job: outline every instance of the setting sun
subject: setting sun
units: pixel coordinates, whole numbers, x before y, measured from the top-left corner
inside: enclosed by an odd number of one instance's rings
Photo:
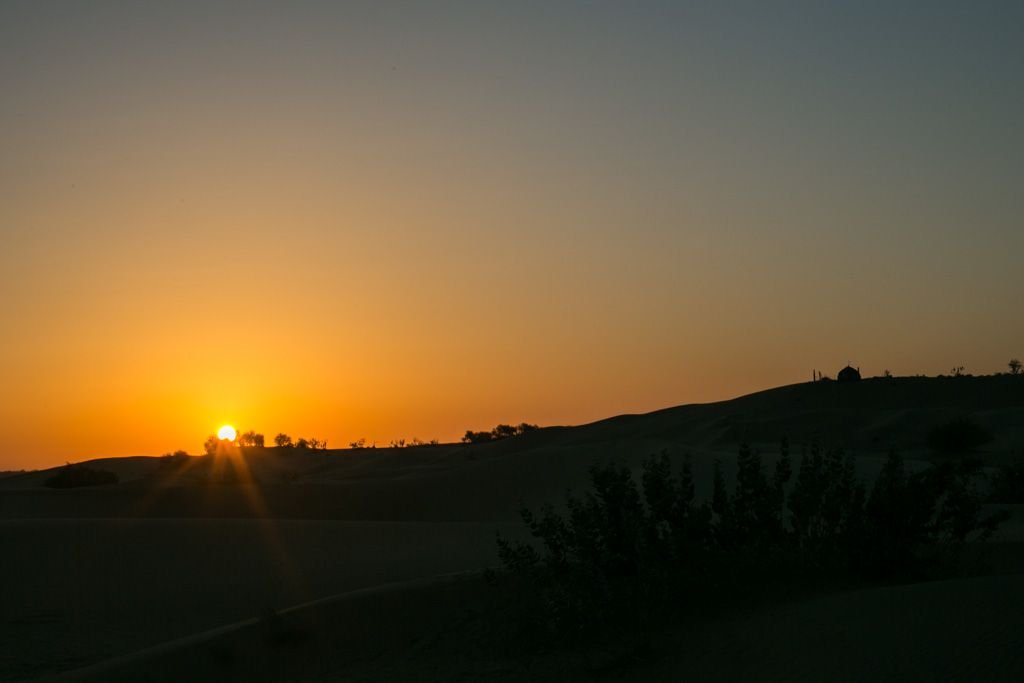
[[[235,428],[229,425],[223,425],[218,431],[218,438],[222,440],[233,441],[235,440],[237,434]]]

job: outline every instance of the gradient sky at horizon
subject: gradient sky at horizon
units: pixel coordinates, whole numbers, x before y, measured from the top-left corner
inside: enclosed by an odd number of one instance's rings
[[[219,424],[325,438],[336,447],[363,436],[380,444],[394,438],[448,439],[501,422],[574,423],[683,403],[709,401],[809,379],[813,367],[833,374],[849,360],[869,373],[1000,372],[1011,357],[1024,355],[1022,163],[1024,156],[1024,5],[1014,2],[648,3],[6,2],[0,8],[0,469],[47,466],[91,457],[198,450]]]

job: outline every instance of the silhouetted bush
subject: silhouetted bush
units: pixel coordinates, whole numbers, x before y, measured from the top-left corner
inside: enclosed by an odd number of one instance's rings
[[[523,634],[545,641],[575,642],[659,623],[695,601],[723,599],[742,586],[763,586],[766,581],[809,578],[868,579],[918,578],[954,571],[964,541],[988,536],[1003,518],[999,515],[982,516],[981,499],[973,484],[979,472],[971,465],[947,463],[908,475],[899,456],[892,452],[868,497],[864,485],[856,479],[852,459],[839,452],[812,447],[802,458],[791,492],[785,490],[792,475],[788,446],[784,441],[770,477],[764,470],[760,454],[745,445],[739,451],[735,484],[730,492],[716,462],[712,500],[696,502],[689,458],[676,476],[665,453],[646,461],[639,489],[629,468],[613,463],[590,468],[591,489],[581,498],[568,496],[565,515],[546,505],[537,514],[525,508],[520,512],[534,543],[514,542],[498,537],[498,549],[503,571],[490,575],[493,581],[513,586],[513,609]]]
[[[494,437],[492,433],[488,431],[475,432],[471,430],[467,430],[462,439],[463,442],[472,444],[493,441]]]
[[[484,431],[474,432],[468,429],[463,438],[463,441],[469,443],[481,443],[495,440],[493,434],[489,431]]]
[[[174,452],[166,454],[160,457],[158,461],[158,470],[164,471],[171,470],[175,470],[180,468],[190,461],[190,456],[185,450],[178,450]]]
[[[972,419],[968,417],[960,417],[938,425],[930,430],[927,439],[928,446],[934,453],[942,455],[968,455],[978,448],[988,443],[992,440],[991,434]]]
[[[72,488],[115,484],[119,482],[118,476],[112,472],[93,468],[83,465],[76,465],[68,464],[45,481],[45,486],[52,488]]]
[[[292,438],[288,435],[284,433],[278,433],[274,438],[274,442],[276,447],[281,448],[290,447],[293,445]]]

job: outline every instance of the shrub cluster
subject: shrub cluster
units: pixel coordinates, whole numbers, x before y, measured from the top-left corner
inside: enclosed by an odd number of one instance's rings
[[[184,467],[189,463],[191,456],[185,451],[180,449],[176,451],[162,455],[158,460],[158,471],[171,471],[180,469]]]
[[[1016,504],[1024,503],[1024,458],[1000,466],[991,477],[991,486],[989,501],[993,503]]]
[[[952,566],[964,541],[991,534],[1001,518],[982,515],[980,497],[974,487],[976,471],[971,465],[946,463],[911,475],[893,451],[869,493],[855,475],[852,458],[816,447],[804,454],[794,478],[788,447],[784,441],[774,469],[767,473],[758,452],[744,446],[739,452],[735,485],[730,491],[716,462],[712,500],[697,501],[689,458],[676,474],[666,453],[645,462],[639,488],[628,468],[614,463],[590,468],[591,489],[581,497],[568,496],[565,515],[546,505],[538,514],[526,509],[520,511],[534,542],[514,542],[498,537],[498,551],[504,570],[491,574],[492,580],[515,585],[517,623],[542,640],[580,641],[602,632],[643,629],[695,601],[703,601],[774,577],[886,579],[925,577]]]
[[[462,439],[462,443],[480,443],[494,441],[523,435],[525,433],[539,429],[538,425],[523,422],[518,425],[499,424],[490,431],[483,431],[475,432],[468,429]]]

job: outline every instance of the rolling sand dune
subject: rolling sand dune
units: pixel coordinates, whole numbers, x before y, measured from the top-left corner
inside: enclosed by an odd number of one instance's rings
[[[712,461],[720,458],[728,470],[738,443],[745,439],[762,447],[770,457],[782,435],[788,436],[796,449],[821,435],[857,454],[863,477],[871,477],[893,443],[910,459],[926,457],[925,440],[928,429],[954,416],[970,415],[989,428],[995,438],[982,454],[993,463],[1012,456],[1024,441],[1024,381],[1010,376],[975,378],[912,378],[867,380],[854,384],[810,383],[783,387],[720,403],[683,406],[638,416],[622,416],[583,426],[547,428],[514,439],[470,446],[450,445],[409,449],[345,450],[307,453],[270,449],[247,457],[247,468],[259,484],[260,504],[255,506],[252,492],[239,485],[206,485],[195,468],[183,475],[159,476],[157,458],[91,460],[96,467],[117,472],[123,483],[108,487],[55,491],[41,487],[51,472],[32,472],[0,480],[0,518],[51,517],[225,517],[266,516],[309,519],[470,521],[514,520],[521,501],[531,505],[561,499],[566,489],[584,487],[591,462],[616,456],[637,468],[647,455],[666,449],[674,456],[692,453],[698,486],[709,486]]]

